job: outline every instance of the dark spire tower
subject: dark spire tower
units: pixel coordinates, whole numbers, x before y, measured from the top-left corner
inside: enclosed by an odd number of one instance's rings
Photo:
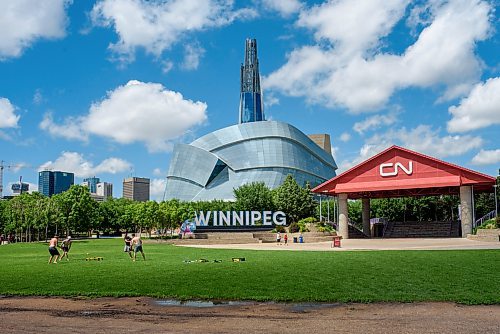
[[[257,54],[257,43],[256,39],[246,39],[245,48],[245,57],[244,64],[241,65],[241,84],[240,95],[239,118],[239,123],[261,121],[265,121],[260,83],[259,64]]]

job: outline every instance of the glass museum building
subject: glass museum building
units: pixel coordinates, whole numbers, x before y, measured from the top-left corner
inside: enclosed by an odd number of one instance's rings
[[[234,200],[233,190],[245,184],[256,182],[264,182],[269,188],[273,189],[281,185],[290,173],[302,187],[307,183],[314,187],[335,176],[336,164],[330,152],[329,136],[327,145],[322,148],[314,141],[292,125],[282,122],[265,120],[263,109],[257,53],[256,39],[246,39],[245,60],[241,67],[241,88],[239,112],[240,123],[210,133],[189,144],[177,144],[174,148],[168,173],[164,199],[177,199],[185,201],[218,200]]]

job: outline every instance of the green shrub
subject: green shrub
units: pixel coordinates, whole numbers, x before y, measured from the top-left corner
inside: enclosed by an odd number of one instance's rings
[[[274,229],[273,228],[272,232],[277,233],[277,232],[284,233],[287,231],[285,230],[284,226],[280,225],[276,225]]]
[[[477,228],[480,229],[494,229],[498,228],[497,221],[497,220],[492,219],[487,221]]]
[[[296,233],[300,231],[300,225],[299,227],[298,223],[294,222],[295,223],[290,224],[289,228],[289,232],[292,233]]]
[[[332,226],[327,224],[323,224],[318,226],[318,231],[321,232],[333,232],[334,230]]]
[[[298,224],[307,224],[316,223],[317,221],[318,220],[314,217],[309,217],[299,220]]]
[[[495,218],[496,228],[500,228],[500,216],[498,216]]]

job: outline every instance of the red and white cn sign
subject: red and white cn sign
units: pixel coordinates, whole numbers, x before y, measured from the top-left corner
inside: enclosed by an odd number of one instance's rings
[[[393,163],[385,163],[380,165],[379,168],[380,175],[383,177],[397,176],[399,174],[399,170],[403,171],[404,173],[408,175],[412,175],[413,171],[413,166],[412,161],[409,161],[407,169],[403,164],[399,162]]]

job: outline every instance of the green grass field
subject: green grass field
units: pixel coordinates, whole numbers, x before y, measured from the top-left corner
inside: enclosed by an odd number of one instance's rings
[[[451,301],[469,304],[500,304],[500,250],[450,251],[396,251],[318,252],[225,250],[185,248],[158,243],[147,243],[144,247],[147,258],[145,262],[140,259],[134,263],[123,250],[122,239],[75,241],[70,253],[71,261],[48,265],[47,243],[0,245],[0,295],[99,296],[144,296],[186,299],[203,299],[343,302],[418,301]],[[196,260],[201,258],[222,260],[222,263],[184,263],[184,260]],[[87,256],[102,256],[104,261],[84,261]],[[247,262],[233,263],[231,257],[245,257]]]

